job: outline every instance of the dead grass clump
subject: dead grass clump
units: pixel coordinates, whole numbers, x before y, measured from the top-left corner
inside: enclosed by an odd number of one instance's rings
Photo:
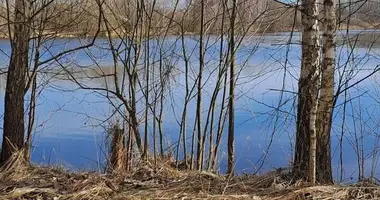
[[[140,163],[140,167],[127,174],[102,174],[86,172],[78,173],[73,173],[50,167],[28,167],[24,168],[20,161],[15,158],[0,171],[0,199],[52,199],[56,200],[83,199],[93,200],[108,199],[243,199],[266,200],[296,200],[317,199],[326,200],[339,199],[343,200],[354,199],[380,199],[380,187],[371,183],[363,182],[355,185],[347,186],[334,185],[330,186],[309,186],[303,183],[290,184],[291,180],[288,172],[279,170],[261,175],[251,175],[232,177],[225,177],[211,173],[194,171],[183,171],[173,168],[170,162],[163,161],[157,162],[155,166],[149,161]]]
[[[224,193],[227,194],[259,194],[265,195],[272,194],[277,195],[276,193],[280,191],[285,193],[289,188],[293,187],[291,176],[290,176],[288,171],[284,170],[277,170],[273,171],[260,175],[246,175],[234,177],[233,179],[225,181],[225,189]]]
[[[164,178],[169,178],[174,179],[182,177],[187,174],[186,170],[181,170],[175,167],[174,162],[173,160],[162,158],[158,158],[156,162],[156,165],[154,166],[151,165],[151,167],[154,167],[157,175]],[[149,163],[153,163],[155,162],[151,162]]]
[[[380,199],[380,189],[377,185],[376,187],[349,187],[345,190],[347,190],[347,196],[352,199]]]
[[[111,143],[110,148],[110,162],[108,166],[109,166],[111,171],[120,172],[124,171],[127,167],[126,165],[127,163],[127,152],[125,144],[125,139],[124,128],[123,130],[117,122],[115,125],[111,126],[111,127],[108,131]]]
[[[78,191],[70,194],[60,196],[59,200],[60,199],[68,199],[66,200],[73,199],[89,199],[93,200],[102,199],[107,199],[112,195],[113,191],[110,187],[109,188],[105,182],[100,182],[100,183],[85,185],[87,186]]]
[[[333,200],[337,199],[341,200],[364,199],[380,199],[380,187],[367,187],[345,186],[331,185],[329,186],[316,186],[300,188],[293,188],[286,190],[278,191],[278,193],[274,195],[273,194],[261,196],[265,199],[286,200],[294,200],[292,199],[301,200],[312,199],[329,200]]]
[[[186,171],[182,171],[178,169],[173,166],[173,161],[167,158],[156,157],[158,158],[155,160],[152,158],[147,159],[149,160],[143,161],[145,160],[140,160],[132,171],[131,174],[131,178],[138,180],[148,180],[152,179],[171,180],[180,178],[186,176],[187,172]]]
[[[25,153],[24,149],[19,151],[15,152],[11,157],[5,164],[4,166],[0,168],[0,180],[5,181],[19,181],[27,178],[31,175],[32,171],[28,161],[26,161],[25,157]]]
[[[26,187],[22,188],[16,188],[13,190],[4,195],[5,196],[0,197],[0,199],[44,199],[42,198],[48,199],[52,199],[57,198],[56,194],[54,189],[48,188],[33,188]]]
[[[28,177],[23,179],[19,179],[18,181],[8,182],[0,180],[0,196],[6,199],[103,199],[110,196],[115,190],[115,188],[111,188],[112,184],[108,184],[109,180],[118,181],[118,179],[110,179],[103,175],[92,173],[70,173],[52,168],[42,167],[35,167]],[[4,176],[1,172],[0,176]]]

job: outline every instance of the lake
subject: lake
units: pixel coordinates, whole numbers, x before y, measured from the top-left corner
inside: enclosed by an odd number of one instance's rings
[[[297,81],[299,75],[301,54],[299,42],[300,34],[296,32],[290,40],[290,33],[281,33],[262,36],[249,36],[242,40],[236,58],[238,77],[236,88],[235,125],[236,164],[235,169],[238,173],[264,172],[280,167],[288,167],[292,159],[295,128],[295,113]],[[113,80],[88,77],[101,70],[108,70],[112,64],[112,57],[105,40],[99,39],[94,47],[72,53],[61,58],[60,63],[49,63],[42,66],[37,79],[40,85],[37,106],[36,126],[33,143],[32,161],[38,164],[51,165],[62,165],[72,170],[92,170],[101,171],[104,166],[107,149],[105,144],[107,120],[113,109],[103,94],[89,90],[81,90],[73,81],[65,80],[62,65],[76,71],[82,82],[89,86],[98,87],[103,86]],[[375,73],[372,77],[361,82],[339,96],[334,115],[332,135],[332,148],[334,176],[337,181],[341,174],[339,164],[343,161],[344,169],[342,175],[345,181],[356,180],[358,171],[358,156],[363,157],[365,174],[369,175],[373,171],[379,178],[378,158],[380,121],[379,74]],[[164,105],[163,128],[165,135],[165,143],[168,148],[176,143],[180,129],[178,121],[181,117],[185,92],[184,62],[181,57],[182,47],[180,37],[170,36],[166,38],[155,38],[151,40],[149,60],[154,69],[160,58],[157,52],[160,50],[166,63],[173,66],[173,74],[170,79]],[[348,87],[365,77],[378,67],[380,55],[379,43],[370,44],[378,33],[374,31],[354,31],[347,35],[340,31],[337,59],[336,83],[349,78]],[[208,36],[205,57],[206,61],[203,91],[203,117],[206,117],[212,93],[216,83],[216,68],[219,57],[220,39],[215,36]],[[44,60],[63,50],[78,46],[87,40],[70,38],[47,41],[40,60]],[[198,41],[196,36],[187,36],[184,43],[192,71],[189,76],[190,83],[194,83],[197,71],[198,49]],[[7,66],[10,49],[8,40],[0,40],[0,69]],[[195,99],[189,102],[188,125],[188,134],[192,133],[195,116]],[[5,77],[3,75],[0,79],[0,109],[1,127],[4,104]],[[226,140],[223,140],[220,153],[220,172],[226,171]],[[354,48],[345,42],[345,38],[361,38]],[[342,161],[339,154],[340,147],[343,153]],[[143,109],[138,107],[139,111],[143,117]],[[152,136],[152,126],[148,131]],[[345,107],[343,102],[348,102]],[[141,128],[143,135],[143,124]]]

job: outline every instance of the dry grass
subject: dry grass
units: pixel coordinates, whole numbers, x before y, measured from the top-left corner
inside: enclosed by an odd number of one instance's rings
[[[380,188],[375,185],[363,183],[351,186],[309,186],[305,183],[299,182],[295,184],[291,184],[286,172],[272,172],[259,176],[249,175],[237,177],[230,179],[213,174],[190,171],[179,171],[172,168],[168,162],[162,162],[155,168],[149,163],[141,164],[141,167],[128,174],[117,174],[109,175],[87,172],[73,173],[53,168],[27,166],[20,155],[14,156],[0,172],[0,199],[52,199],[56,200],[77,199],[86,199],[90,200],[103,199],[250,199],[261,200],[272,199],[276,200],[307,199],[380,199]]]

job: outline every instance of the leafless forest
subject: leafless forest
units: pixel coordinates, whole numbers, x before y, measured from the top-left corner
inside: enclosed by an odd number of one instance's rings
[[[145,161],[155,166],[162,162],[169,162],[172,167],[179,169],[220,173],[221,164],[226,165],[223,173],[231,177],[235,175],[236,149],[242,146],[235,139],[238,125],[244,120],[238,113],[241,107],[237,102],[241,99],[270,108],[268,112],[260,114],[268,120],[256,123],[258,127],[265,127],[267,145],[259,152],[250,152],[260,157],[253,167],[254,174],[260,172],[267,160],[276,159],[268,153],[280,133],[286,135],[290,148],[289,162],[286,167],[294,180],[304,180],[313,184],[317,183],[328,184],[352,177],[358,181],[367,180],[378,182],[378,164],[380,143],[379,126],[379,52],[380,0],[173,0],[1,0],[0,15],[0,59],[0,95],[4,108],[0,114],[2,138],[0,166],[8,166],[15,154],[25,157],[25,165],[30,165],[34,136],[42,125],[36,122],[40,99],[48,88],[57,87],[68,92],[63,86],[68,84],[72,87],[71,94],[83,90],[108,103],[109,111],[102,118],[88,114],[93,124],[106,129],[107,143],[105,172],[110,173],[122,173],[131,171]],[[279,81],[275,88],[266,88],[275,99],[274,103],[249,98],[252,94],[264,92],[242,86],[262,79],[276,70]],[[263,46],[282,53],[272,67],[262,64],[252,64]],[[344,174],[344,155],[355,159],[355,175]],[[169,127],[176,127],[177,132],[166,134]],[[352,149],[353,155],[345,155],[347,147]],[[85,64],[76,55],[86,56]],[[333,168],[332,157],[339,162]],[[220,161],[225,151],[226,163]],[[362,107],[370,101],[372,107]],[[249,107],[251,111],[256,113],[256,107]]]

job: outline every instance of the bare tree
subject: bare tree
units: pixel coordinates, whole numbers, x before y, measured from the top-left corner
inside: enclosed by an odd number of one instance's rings
[[[323,4],[324,6],[324,21],[323,25],[324,29],[323,40],[323,58],[321,72],[321,77],[320,96],[318,101],[317,126],[317,172],[317,181],[320,183],[333,183],[331,164],[331,144],[330,136],[333,112],[334,90],[335,54],[335,34],[336,29],[335,4],[334,0],[324,0]]]
[[[43,60],[40,55],[42,43],[60,36],[57,32],[58,28],[62,33],[66,33],[64,30],[72,25],[70,24],[57,24],[53,22],[58,17],[68,13],[73,14],[72,12],[68,12],[67,9],[59,10],[59,6],[65,4],[61,2],[54,4],[55,0],[35,1],[18,0],[13,3],[6,1],[6,11],[8,32],[8,36],[11,42],[11,47],[12,51],[7,72],[7,86],[5,98],[4,124],[3,145],[0,161],[3,165],[14,152],[18,151],[25,147],[26,148],[25,155],[29,160],[32,134],[34,125],[34,119],[36,103],[37,75],[39,67],[60,59],[65,55],[69,54],[78,50],[87,48],[93,45],[96,37],[99,32],[100,22],[98,21],[97,31],[94,32],[92,40],[87,44],[70,49],[66,49],[57,53],[50,52],[49,49],[46,50],[51,56]],[[25,96],[31,87],[32,88],[26,141],[24,144],[25,121],[24,123],[24,110]],[[29,48],[30,41],[32,41],[33,48]],[[99,1],[95,2],[96,6],[102,3]],[[10,9],[13,5],[14,11]],[[21,87],[23,95],[21,95]],[[72,6],[73,4],[66,4]],[[30,54],[34,56],[29,57]],[[31,64],[28,63],[32,60]]]
[[[29,43],[29,31],[28,20],[30,12],[29,8],[30,8],[28,1],[22,0],[16,0],[14,7],[14,19],[15,23],[13,24],[14,32],[13,36],[10,35],[10,39],[12,47],[10,62],[7,77],[7,83],[5,95],[4,127],[2,148],[0,160],[0,164],[4,164],[12,155],[12,154],[22,149],[24,145],[24,91],[26,83],[26,72],[28,69]]]
[[[303,27],[302,36],[302,56],[300,77],[298,83],[298,98],[297,121],[297,130],[296,134],[295,155],[293,166],[293,175],[295,179],[306,179],[315,183],[316,179],[316,145],[317,141],[316,128],[317,103],[319,79],[320,52],[319,39],[318,10],[317,0],[302,0],[302,23]]]
[[[228,130],[228,163],[227,174],[232,175],[233,175],[235,161],[234,160],[234,139],[235,131],[234,133],[235,125],[235,119],[234,114],[235,110],[234,105],[235,91],[235,55],[236,51],[235,46],[235,26],[236,12],[237,2],[236,0],[232,0],[232,12],[230,16],[230,30],[229,43],[230,47],[229,48],[231,53],[230,60],[230,76],[229,83],[230,81],[229,92],[229,116],[228,125],[229,123]]]
[[[203,70],[205,63],[204,58],[205,54],[204,47],[204,28],[205,14],[204,10],[205,6],[205,1],[201,0],[200,4],[201,8],[200,15],[200,22],[199,43],[199,66],[197,90],[197,123],[197,166],[197,170],[201,171],[203,167],[204,157],[204,141],[202,141],[202,87],[203,83],[202,82]]]

